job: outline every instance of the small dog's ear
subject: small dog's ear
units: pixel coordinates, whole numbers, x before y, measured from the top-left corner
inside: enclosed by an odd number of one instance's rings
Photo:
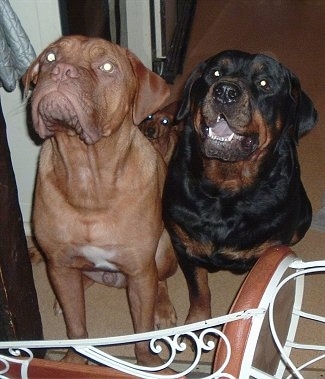
[[[139,125],[148,115],[156,112],[164,103],[168,98],[170,94],[170,89],[166,82],[158,75],[146,68],[142,62],[131,52],[127,49],[127,56],[130,62],[138,83],[133,110],[133,121],[135,125]]]
[[[172,115],[173,119],[175,118],[178,112],[179,108],[181,104],[181,102],[179,101],[175,101],[169,104],[165,107],[161,111],[169,114]]]
[[[34,87],[36,84],[38,80],[39,68],[39,62],[38,57],[30,66],[25,73],[22,78],[22,82],[24,89],[24,98],[28,98],[30,93],[32,85]]]
[[[177,115],[175,120],[181,120],[187,116],[190,111],[191,99],[191,91],[194,84],[202,75],[203,72],[206,66],[206,62],[202,62],[197,66],[191,74],[186,82],[185,87],[183,93],[183,99]]]
[[[312,101],[304,91],[302,91],[298,78],[292,73],[290,73],[291,91],[291,95],[293,99],[296,104],[295,123],[295,130],[296,140],[297,140],[306,134],[316,125],[317,119],[317,112]]]

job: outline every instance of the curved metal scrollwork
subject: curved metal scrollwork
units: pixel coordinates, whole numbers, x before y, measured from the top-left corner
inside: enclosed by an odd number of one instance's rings
[[[102,351],[91,346],[83,348],[75,347],[78,352],[96,361],[119,370],[142,378],[162,378],[158,372],[166,368],[170,368],[175,360],[177,353],[183,352],[189,347],[196,353],[192,362],[188,364],[188,367],[181,372],[163,376],[171,379],[183,377],[193,371],[199,363],[203,352],[215,350],[216,342],[207,338],[213,336],[219,340],[223,340],[227,348],[227,354],[225,360],[218,371],[204,378],[218,378],[221,374],[225,378],[232,378],[234,377],[223,372],[229,361],[231,354],[231,347],[227,338],[220,330],[211,327],[203,330],[200,334],[191,331],[183,333],[178,333],[172,336],[167,336],[152,338],[149,345],[152,352],[159,355],[163,350],[162,344],[168,347],[170,353],[168,358],[163,365],[154,367],[140,366],[114,357]]]
[[[0,378],[3,379],[10,379],[10,377],[5,375],[9,373],[10,368],[10,364],[14,363],[21,365],[21,374],[22,378],[27,378],[27,372],[30,361],[33,359],[33,354],[31,350],[27,348],[9,348],[8,351],[11,356],[0,355]],[[21,344],[23,341],[18,342]]]
[[[239,312],[192,324],[159,331],[115,337],[78,340],[25,341],[24,343],[28,348],[18,348],[22,341],[0,342],[0,348],[9,348],[10,354],[19,358],[12,358],[8,356],[0,355],[0,362],[4,364],[4,369],[0,371],[0,378],[8,378],[3,374],[7,373],[12,362],[21,364],[21,378],[27,378],[27,371],[28,365],[33,357],[32,352],[28,349],[31,348],[73,348],[79,353],[91,360],[126,373],[143,378],[161,378],[159,371],[171,366],[174,362],[177,354],[183,352],[188,348],[195,352],[193,359],[182,372],[174,372],[176,374],[164,375],[165,378],[175,379],[183,377],[194,370],[199,363],[203,353],[214,350],[216,346],[216,341],[223,340],[227,349],[227,353],[224,361],[219,368],[215,372],[203,378],[221,378],[236,379],[223,371],[228,364],[231,354],[231,346],[226,336],[221,332],[220,327],[226,323],[243,319],[248,319],[265,313],[265,309],[251,309],[245,311]],[[103,351],[98,347],[106,347],[124,344],[132,344],[141,341],[148,341],[150,347],[153,353],[160,354],[163,350],[163,345],[168,348],[169,355],[164,364],[158,367],[153,367],[141,366],[116,357]],[[21,351],[29,356],[25,359],[21,359],[22,356]]]

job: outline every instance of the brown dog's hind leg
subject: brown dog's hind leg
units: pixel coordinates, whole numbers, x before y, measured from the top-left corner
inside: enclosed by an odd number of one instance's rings
[[[175,326],[177,321],[177,315],[168,293],[167,283],[166,279],[171,276],[174,275],[177,269],[177,261],[171,242],[169,235],[165,229],[164,230],[159,241],[155,260],[158,272],[158,289],[155,308],[155,329],[162,329]]]
[[[158,281],[158,290],[157,299],[155,307],[155,329],[163,329],[176,326],[177,321],[177,317],[176,312],[172,303],[169,296],[168,292],[167,281]]]

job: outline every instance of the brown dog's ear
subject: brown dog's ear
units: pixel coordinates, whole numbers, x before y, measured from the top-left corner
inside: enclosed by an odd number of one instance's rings
[[[311,100],[301,88],[300,83],[298,79],[294,74],[290,72],[291,91],[291,95],[296,104],[295,125],[295,130],[296,140],[297,140],[309,132],[315,125],[317,121],[317,112],[312,101]]]
[[[22,82],[24,87],[24,96],[26,99],[29,95],[30,89],[31,89],[31,85],[35,86],[37,82],[38,78],[39,70],[39,62],[37,58],[30,66],[22,78]]]
[[[148,115],[156,112],[164,103],[170,95],[170,90],[166,82],[158,75],[154,73],[144,66],[144,64],[131,52],[127,49],[127,56],[130,62],[137,80],[137,90],[133,110],[133,121],[135,125],[139,125]]]

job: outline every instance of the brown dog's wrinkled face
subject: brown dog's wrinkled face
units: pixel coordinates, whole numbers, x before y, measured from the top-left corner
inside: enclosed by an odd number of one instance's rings
[[[199,136],[202,152],[206,157],[231,162],[236,162],[244,160],[252,160],[271,147],[284,128],[292,127],[292,133],[298,138],[310,128],[307,123],[313,108],[309,99],[301,92],[298,80],[292,73],[275,60],[261,54],[253,55],[238,51],[225,51],[204,62],[191,76],[185,88],[185,100],[179,113],[179,118],[184,117],[190,110],[194,116],[194,126]],[[294,126],[297,118],[296,111],[302,96],[306,113],[301,117],[307,121]]]
[[[163,103],[169,93],[168,87],[161,78],[146,69],[140,61],[129,51],[102,39],[79,36],[64,37],[48,46],[33,63],[23,78],[26,93],[32,88],[32,115],[34,127],[41,138],[46,138],[63,131],[71,135],[77,134],[81,140],[88,144],[96,143],[102,136],[108,136],[122,124],[127,114],[131,114],[132,122],[138,124],[149,113],[157,109],[157,105]],[[150,97],[151,102],[146,101],[146,96]]]

